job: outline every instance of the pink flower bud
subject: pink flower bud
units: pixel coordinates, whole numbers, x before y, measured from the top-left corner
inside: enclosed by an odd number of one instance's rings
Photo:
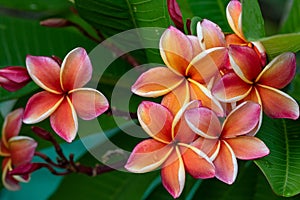
[[[31,79],[28,73],[26,68],[18,66],[11,66],[7,67],[0,69],[0,86],[9,91],[14,91],[18,90],[26,85]]]
[[[47,19],[40,22],[40,25],[50,27],[65,27],[70,25],[70,21],[67,20],[63,18],[49,18],[51,19]]]
[[[176,0],[169,0],[167,1],[168,11],[169,13],[171,18],[174,23],[176,27],[177,28],[183,32],[184,32],[184,26],[182,18],[182,16],[178,3],[177,4]]]

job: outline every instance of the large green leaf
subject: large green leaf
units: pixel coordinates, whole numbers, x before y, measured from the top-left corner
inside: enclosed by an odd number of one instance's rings
[[[289,34],[281,34],[268,37],[260,39],[260,40],[265,48],[269,59],[272,59],[278,55],[284,52],[298,52],[300,49],[300,33],[291,33]]]
[[[287,17],[286,18],[284,21],[280,30],[281,33],[287,33],[300,32],[300,0],[294,0],[290,2],[288,2],[289,8],[286,12],[285,11]]]
[[[250,0],[252,1],[247,0],[243,0],[242,3],[242,28],[244,36],[246,37],[248,41],[254,41],[259,39],[265,36],[264,23],[264,22],[259,5],[257,0]]]
[[[135,28],[148,26],[159,27],[167,27],[169,24],[169,19],[168,15],[165,1],[159,1],[151,0],[147,1],[141,0],[117,0],[113,1],[107,0],[76,0],[75,3],[77,8],[80,15],[81,16],[106,36],[111,36],[120,32]]]
[[[270,155],[267,156],[255,162],[264,173],[270,184],[275,193],[279,195],[288,197],[293,196],[300,193],[300,126],[300,120],[292,121],[294,120],[276,119],[271,119],[264,116],[263,125],[260,130],[258,135],[266,144],[270,150]]]

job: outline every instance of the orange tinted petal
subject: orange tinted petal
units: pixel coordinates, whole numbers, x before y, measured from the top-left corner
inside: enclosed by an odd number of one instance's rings
[[[226,139],[226,141],[230,146],[234,152],[237,158],[245,160],[251,160],[263,157],[269,154],[270,151],[269,150],[267,146],[259,139],[255,137],[251,136],[241,136],[234,138],[230,139]]]
[[[238,101],[244,98],[250,93],[252,89],[252,85],[248,84],[241,79],[234,73],[228,73],[223,76],[220,81],[219,81],[213,86],[212,90],[212,94],[220,101],[228,103]]]
[[[24,113],[23,122],[27,124],[32,124],[37,123],[45,119],[53,113],[58,107],[62,101],[63,101],[64,97],[63,95],[50,93],[46,91],[42,91],[34,95],[28,100]]]
[[[74,49],[67,54],[62,63],[60,75],[60,84],[64,91],[68,91],[73,89],[75,88],[79,88],[85,85],[91,79],[92,73],[92,65],[90,60],[85,49],[79,47]]]
[[[131,91],[136,94],[140,96],[149,97],[156,97],[164,95],[173,90],[177,87],[184,81],[184,77],[180,76],[179,76],[172,71],[168,68],[164,67],[157,67],[149,70],[143,73],[137,80],[131,88]]]
[[[81,118],[85,120],[90,120],[95,118],[107,110],[109,106],[108,102],[106,98],[103,94],[96,90],[91,88],[81,88],[73,90],[72,90],[69,96],[76,111],[77,115]]]
[[[135,147],[130,156],[125,166],[126,169],[131,172],[138,173],[143,173],[155,170],[156,169],[162,165],[164,161],[168,158],[173,149],[173,147],[160,142],[153,139],[148,139],[141,142]]]
[[[171,26],[165,31],[161,37],[160,42],[160,53],[163,60],[167,66],[177,74],[180,75],[185,75],[185,72],[188,65],[192,58],[193,54],[193,48],[191,42],[187,36],[177,29]]]
[[[227,49],[222,47],[217,47],[215,48],[214,48],[203,51],[194,58],[193,59],[190,63],[188,67],[186,72],[186,76],[196,81],[204,84],[208,84],[211,79],[219,73],[219,69],[221,69],[226,62],[227,64],[228,58]]]
[[[299,106],[295,100],[291,97],[285,93],[281,91],[274,88],[262,85],[258,85],[257,89],[260,95],[263,107],[263,111],[270,117],[275,118],[280,118],[297,119],[299,116]]]
[[[214,111],[219,117],[223,117],[224,115],[224,111],[221,104],[220,103],[211,93],[211,91],[209,90],[204,86],[193,80],[189,79],[190,83],[191,99],[196,100],[200,100],[202,105],[202,106],[207,107]]]
[[[237,0],[231,0],[228,4],[226,10],[226,14],[228,22],[231,28],[235,33],[236,34],[241,38],[245,40],[243,35],[242,28],[241,19],[242,13],[241,15],[242,9],[241,3]]]
[[[229,34],[225,36],[227,45],[232,45],[230,44],[239,45],[244,45],[248,42],[246,42],[241,38],[237,35],[235,34]]]
[[[230,45],[229,49],[230,61],[232,67],[235,73],[242,79],[246,82],[250,84],[254,82],[259,74],[262,70],[262,67],[261,62],[259,57],[253,49],[247,46],[234,45]]]
[[[149,135],[156,140],[161,142],[167,144],[172,141],[171,133],[171,129],[173,118],[173,116],[171,112],[165,107],[157,103],[152,102],[148,101],[143,101],[139,106],[137,111],[138,117],[138,119],[142,127],[147,133]]]
[[[289,53],[285,53],[281,54],[275,58],[265,67],[256,81],[263,85],[265,85],[279,89],[283,88],[284,87],[291,82],[295,75],[296,71],[296,58],[294,53],[288,52]]]
[[[201,49],[200,45],[199,41],[197,37],[192,35],[187,35],[187,36],[190,41],[192,45],[193,51],[193,56],[191,57],[194,57],[198,55],[200,52],[201,54],[202,48]]]
[[[18,135],[20,131],[22,125],[22,121],[23,113],[24,112],[23,108],[19,108],[9,113],[5,118],[2,128],[2,137],[1,148],[3,145],[6,149],[8,146],[8,140],[13,137]],[[2,147],[1,150],[3,149],[5,151]]]
[[[67,96],[62,102],[55,112],[51,115],[50,120],[51,126],[56,133],[63,139],[68,142],[72,142],[76,135],[78,129],[78,125],[77,116],[74,108],[69,98]]]
[[[206,19],[204,19],[200,22],[198,22],[197,27],[197,35],[202,49],[209,49],[215,47],[225,47],[226,43],[225,42],[225,38],[224,34],[219,26],[211,21]]]
[[[11,138],[9,141],[9,147],[11,155],[12,163],[13,166],[16,167],[28,163],[30,163],[34,155],[35,150],[37,146],[37,142],[32,139],[32,138],[24,136],[18,136]]]
[[[199,178],[203,179],[210,178],[214,177],[215,173],[214,165],[213,164],[209,159],[206,154],[205,155],[202,151],[192,146],[188,145],[185,147],[180,146],[180,150],[182,154],[182,157],[186,171],[194,178]],[[189,146],[191,147],[189,148],[185,148]]]
[[[232,184],[235,180],[237,175],[238,170],[238,166],[236,158],[234,153],[230,146],[225,141],[221,141],[221,146],[218,154],[216,158],[213,163],[214,163],[216,172],[215,176],[220,180],[228,184]]]
[[[248,133],[254,129],[257,125],[260,119],[260,115],[261,111],[260,105],[256,103],[248,101],[241,104],[232,111],[230,113],[227,117],[223,123],[222,132],[222,138],[228,138],[235,137],[239,135],[244,135]]]
[[[179,151],[178,147],[176,147],[176,153],[174,150],[173,152],[168,160],[162,167],[161,173],[162,181],[163,185],[170,194],[175,198],[179,197],[184,187],[185,181],[185,173],[184,164]]]
[[[42,88],[50,92],[58,94],[63,92],[62,91],[60,84],[60,66],[53,59],[49,57],[37,56],[27,56],[26,59],[26,64],[28,72],[33,81]]]
[[[176,114],[182,107],[184,105],[190,101],[190,96],[189,85],[187,81],[184,81],[175,89],[163,97],[161,104],[166,107],[171,111],[173,115],[177,115]]]

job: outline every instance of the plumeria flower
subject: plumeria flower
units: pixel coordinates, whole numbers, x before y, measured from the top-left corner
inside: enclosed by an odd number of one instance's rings
[[[18,90],[25,86],[31,79],[28,73],[26,68],[18,66],[11,66],[7,67],[0,69],[0,87],[1,87],[11,92]]]
[[[259,123],[260,113],[260,105],[253,102],[244,102],[235,108],[226,118],[222,126],[218,118],[214,112],[204,107],[196,108],[186,111],[185,118],[189,127],[196,133],[202,136],[192,144],[207,153],[213,160],[215,167],[215,176],[220,180],[228,184],[232,184],[236,178],[238,170],[237,158],[244,160],[251,160],[263,157],[269,154],[269,150],[265,144],[259,139],[253,136],[248,135],[257,125]],[[216,146],[213,148],[211,147],[207,149],[208,146]],[[213,152],[206,152],[208,151],[215,151]]]
[[[226,14],[228,22],[231,28],[234,32],[236,34],[230,34],[226,36],[226,40],[228,44],[234,44],[247,45],[253,48],[256,52],[260,58],[260,60],[263,66],[266,64],[266,51],[263,45],[258,41],[248,41],[245,37],[243,33],[242,26],[242,5],[240,1],[236,0],[231,0],[228,4],[226,10]]]
[[[22,123],[23,109],[21,108],[16,110],[15,110],[7,115],[5,119],[4,124],[2,128],[2,136],[0,144],[0,156],[3,156],[4,158],[2,162],[2,180],[3,184],[7,189],[12,190],[16,190],[20,189],[19,182],[28,182],[30,178],[29,173],[21,176],[17,175],[10,175],[8,172],[19,166],[30,163],[34,155],[35,150],[38,144],[31,138],[26,136],[18,136],[21,128]]]
[[[149,172],[161,167],[161,172],[162,182],[164,186],[171,195],[176,199],[181,193],[185,183],[185,170],[195,178],[210,178],[214,176],[214,166],[207,156],[202,151],[189,144],[194,140],[196,135],[187,125],[183,117],[186,110],[193,108],[199,107],[199,101],[193,101],[185,105],[175,116],[165,107],[156,103],[144,101],[140,105],[138,109],[138,118],[142,127],[151,138],[141,142],[136,146],[131,154],[125,167],[128,171],[136,173],[142,173]]]
[[[58,63],[53,59],[49,57],[37,56],[27,56],[26,63],[29,74],[35,83],[45,90],[34,95],[28,100],[25,110],[23,122],[27,124],[32,124],[40,122],[50,116],[50,123],[55,132],[62,138],[68,142],[70,142],[75,138],[78,128],[78,124],[77,115],[85,120],[89,120],[95,118],[107,110],[108,106],[108,102],[104,95],[95,89],[82,87],[91,80],[92,70],[92,66],[89,58],[86,52],[83,48],[76,48],[67,54],[60,67]]]
[[[213,77],[217,74],[219,69],[223,64],[227,53],[225,48],[216,48],[205,51],[202,51],[195,36],[186,36],[180,31],[173,27],[169,27],[162,35],[160,41],[160,53],[163,60],[167,67],[158,67],[150,69],[142,74],[131,88],[132,92],[138,95],[146,97],[156,97],[165,95],[162,100],[161,104],[167,107],[175,114],[185,104],[194,99],[200,99],[203,105],[213,109],[219,114],[223,116],[223,111],[219,102],[214,98],[206,87]]]
[[[198,22],[197,27],[197,35],[202,49],[208,49],[216,47],[226,47],[232,44],[244,46],[248,46],[254,49],[260,58],[262,65],[265,65],[266,61],[266,53],[265,49],[261,43],[257,41],[253,42],[248,41],[244,36],[242,29],[242,23],[241,19],[242,13],[242,7],[241,3],[237,0],[231,0],[227,6],[226,10],[226,14],[228,22],[231,28],[234,32],[234,34],[229,34],[225,36],[223,32],[219,26],[210,20],[204,19],[200,22]]]
[[[229,49],[230,58],[230,62],[234,72],[232,73],[225,74],[220,81],[215,84],[212,90],[215,97],[221,101],[226,102],[234,102],[242,100],[251,100],[262,105],[263,110],[269,117],[276,118],[284,118],[297,119],[299,116],[299,107],[296,101],[288,95],[280,90],[290,83],[294,76],[296,71],[296,61],[295,54],[289,52],[281,54],[275,58],[264,68],[261,64],[260,59],[253,49],[246,46],[239,46],[231,45]]]

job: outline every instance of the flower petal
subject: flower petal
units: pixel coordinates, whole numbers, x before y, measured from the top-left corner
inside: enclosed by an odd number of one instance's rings
[[[9,147],[11,155],[12,163],[13,167],[17,167],[24,164],[29,163],[30,163],[34,155],[35,150],[37,146],[37,142],[31,138],[26,136],[18,136],[11,138],[9,141]]]
[[[9,158],[5,158],[2,163],[2,182],[5,188],[9,189],[7,190],[15,191],[20,189],[20,186],[18,181],[13,178],[14,177],[8,174],[8,173],[11,169],[12,171],[11,163],[11,159]]]
[[[248,101],[249,102],[244,102],[238,106],[232,111],[230,113],[227,117],[223,123],[222,132],[222,138],[228,138],[235,137],[240,135],[244,135],[248,133],[254,129],[257,125],[260,119],[260,115],[261,111],[260,105],[256,103]]]
[[[251,160],[263,157],[269,154],[269,150],[267,146],[259,139],[255,137],[251,136],[241,136],[234,138],[230,139],[226,139],[226,141],[230,146],[234,152],[237,158],[245,160]]]
[[[26,68],[18,66],[10,66],[8,67],[7,67],[0,69],[0,76],[12,81],[16,83],[20,83],[27,82],[30,80],[30,77],[28,73]]]
[[[172,141],[171,132],[171,128],[173,119],[173,115],[172,114],[168,109],[161,105],[160,104],[148,101],[143,101],[139,106],[137,111],[138,119],[142,127],[147,133],[149,135],[156,140],[161,142],[167,144]]]
[[[251,42],[251,43],[253,46],[253,48],[259,57],[261,62],[262,66],[265,66],[267,61],[267,57],[265,48],[264,47],[261,42],[257,41],[255,42]]]
[[[90,60],[84,48],[78,47],[69,52],[64,59],[62,63],[60,75],[60,84],[64,91],[67,91],[84,86],[91,79],[92,73],[92,65]]]
[[[6,148],[8,148],[8,140],[13,137],[18,135],[20,131],[22,124],[22,119],[24,111],[23,108],[19,108],[9,113],[5,118],[2,128],[2,138],[1,147],[4,146]],[[4,151],[6,151],[2,148],[1,149],[1,153],[3,149]],[[3,142],[3,145],[2,144]]]
[[[213,48],[203,51],[194,58],[193,59],[190,63],[186,71],[186,76],[196,81],[204,84],[208,84],[211,79],[219,73],[219,69],[220,69],[227,63],[228,59],[227,49],[223,47],[215,47],[217,48]]]
[[[283,88],[284,87],[291,82],[296,72],[296,58],[294,53],[288,52],[289,53],[285,53],[281,54],[275,58],[266,66],[258,77],[257,76],[256,82],[258,82],[263,85],[265,85],[279,89]]]
[[[64,96],[62,95],[50,93],[46,91],[42,91],[34,95],[28,100],[24,113],[23,122],[27,124],[32,124],[37,123],[45,119],[49,116],[56,110],[63,100]]]
[[[211,21],[206,19],[204,19],[200,22],[198,22],[197,27],[197,35],[202,49],[208,49],[216,47],[225,47],[226,43],[224,34],[219,26]]]
[[[153,139],[148,139],[141,142],[135,147],[130,156],[125,166],[126,169],[131,172],[138,173],[143,173],[152,171],[158,168],[162,165],[172,152],[173,148],[171,145],[167,145],[163,143],[157,141]]]
[[[262,66],[259,58],[255,51],[251,48],[247,46],[234,45],[230,45],[229,50],[229,55],[231,65],[234,71],[241,79],[250,84],[254,82],[261,71],[262,70]]]
[[[191,99],[194,100],[200,100],[202,104],[202,106],[207,107],[214,111],[219,117],[223,117],[224,115],[224,111],[221,104],[220,103],[211,93],[211,91],[209,90],[204,86],[197,82],[193,80],[189,79],[190,83]]]
[[[188,126],[197,134],[205,138],[212,139],[217,139],[219,136],[221,132],[221,125],[219,120],[215,113],[209,109],[204,107],[199,107],[201,108],[197,108],[191,109],[186,111],[185,115],[185,119],[187,123]]]
[[[299,106],[295,100],[291,97],[285,93],[281,91],[274,88],[262,85],[258,85],[257,89],[260,95],[262,103],[263,110],[269,117],[276,118],[282,118],[297,119],[299,116]]]
[[[60,67],[57,63],[56,61],[49,57],[37,56],[30,56],[30,55],[26,57],[26,64],[28,72],[33,81],[42,88],[52,93],[60,94],[62,91],[60,84]]]
[[[168,160],[164,164],[162,167],[161,173],[162,181],[163,185],[170,194],[175,198],[179,197],[184,187],[185,181],[185,173],[184,164],[179,151],[178,147],[176,147],[176,153],[174,150],[173,152]]]
[[[187,36],[177,29],[171,26],[165,31],[161,37],[160,42],[160,53],[163,60],[168,67],[175,73],[179,75],[185,75],[185,72],[188,65],[192,58],[193,54],[193,48],[191,42]]]
[[[214,163],[216,172],[215,176],[220,180],[228,184],[232,184],[235,180],[237,175],[238,170],[238,166],[236,158],[234,153],[229,144],[224,141],[221,141],[221,146],[219,152],[219,153],[213,163]]]
[[[231,0],[228,4],[226,10],[226,14],[228,22],[231,28],[234,32],[236,34],[241,38],[244,40],[245,40],[244,37],[242,30],[241,17],[242,8],[241,3],[237,0]]]
[[[234,73],[227,73],[229,74],[225,74],[213,87],[212,90],[212,94],[220,101],[228,103],[238,101],[244,98],[250,93],[252,89],[252,85],[248,84],[241,79]]]
[[[195,140],[196,135],[188,126],[183,116],[187,110],[194,108],[197,108],[201,106],[201,102],[196,100],[192,101],[191,101],[182,106],[180,110],[176,114],[172,123],[172,136],[173,140],[179,141],[183,143],[190,143]]]
[[[244,45],[248,42],[246,42],[241,38],[237,35],[235,34],[229,34],[225,36],[226,42],[228,46],[232,44],[235,45]]]
[[[215,173],[214,165],[213,164],[209,159],[205,153],[195,147],[194,147],[190,145],[185,145],[185,147],[181,146],[180,145],[180,149],[182,156],[182,157],[186,171],[194,178],[199,178],[203,179],[210,178],[214,177]]]
[[[193,51],[193,56],[192,56],[193,58],[198,55],[198,54],[202,52],[202,49],[200,45],[199,41],[197,37],[193,35],[187,35],[187,36],[190,41],[192,45]]]
[[[62,138],[69,143],[72,142],[76,135],[78,128],[78,122],[76,113],[74,108],[69,98],[67,96],[62,102],[60,105],[51,116],[50,118],[50,122],[51,126],[56,133]]]
[[[172,71],[168,68],[164,67],[157,67],[149,70],[140,75],[140,76],[131,88],[131,91],[136,94],[140,96],[149,97],[156,97],[164,95],[173,90],[177,87],[184,81],[184,77],[180,76],[179,76]]]
[[[209,158],[212,162],[215,159],[219,152],[220,146],[220,141],[217,137],[217,139],[208,139],[203,137],[199,137],[190,145],[193,146],[205,153]]]
[[[177,114],[177,113],[182,107],[184,105],[190,101],[190,96],[189,85],[187,81],[184,81],[175,89],[163,97],[161,104],[162,105],[168,108],[174,116]]]
[[[75,89],[71,91],[70,90],[69,96],[78,116],[85,120],[90,120],[95,118],[106,111],[108,109],[109,105],[107,100],[105,96],[100,92],[94,89],[90,88],[78,88],[80,89]]]

